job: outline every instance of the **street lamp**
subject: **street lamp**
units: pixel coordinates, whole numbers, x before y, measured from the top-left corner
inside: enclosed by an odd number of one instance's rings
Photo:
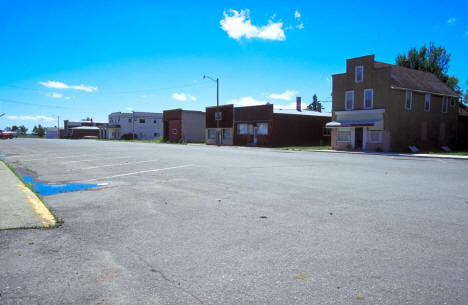
[[[219,134],[218,136],[219,130],[219,122],[221,118],[220,119],[219,110],[219,78],[217,78],[215,79],[209,76],[205,75],[203,75],[203,79],[205,79],[207,78],[217,83],[217,102],[215,118],[216,122],[216,143],[218,146],[220,145],[219,140]]]

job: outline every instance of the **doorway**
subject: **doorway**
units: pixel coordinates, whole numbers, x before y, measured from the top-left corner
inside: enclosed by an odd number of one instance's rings
[[[355,149],[362,149],[363,147],[363,128],[355,128]]]

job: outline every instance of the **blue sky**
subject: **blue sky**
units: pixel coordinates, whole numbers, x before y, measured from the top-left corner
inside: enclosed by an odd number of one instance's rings
[[[55,126],[57,115],[62,119],[79,120],[89,116],[98,121],[107,121],[107,115],[112,112],[129,110],[159,112],[168,109],[179,108],[201,110],[216,103],[216,84],[202,79],[203,73],[220,79],[220,102],[242,105],[268,102],[287,107],[294,103],[295,96],[302,96],[303,102],[310,103],[315,92],[325,103],[326,110],[331,110],[331,74],[345,72],[345,59],[374,53],[377,61],[393,63],[397,54],[430,42],[444,46],[451,55],[449,74],[457,76],[464,89],[468,78],[468,3],[464,1],[358,1],[282,1],[278,3],[270,1],[209,1],[161,3],[157,1],[0,1],[0,113],[6,113],[0,120],[0,127],[23,124],[30,128],[39,123],[46,126]]]

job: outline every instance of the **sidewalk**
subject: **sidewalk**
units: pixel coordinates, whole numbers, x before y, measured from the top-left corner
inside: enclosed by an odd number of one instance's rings
[[[464,160],[468,160],[468,156],[454,155],[442,154],[444,155],[438,154],[420,154],[416,153],[412,154],[408,153],[402,153],[380,152],[374,152],[352,151],[348,151],[328,150],[308,150],[306,151],[313,152],[338,153],[355,154],[378,155],[393,156],[400,157],[404,157],[427,158],[434,158],[447,159]]]
[[[38,197],[27,187],[18,178],[3,162],[0,162],[0,230],[4,229],[21,228],[44,227],[54,226],[56,224],[54,216],[49,211]]]

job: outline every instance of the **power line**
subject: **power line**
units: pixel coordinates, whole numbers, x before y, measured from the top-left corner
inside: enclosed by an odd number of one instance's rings
[[[70,109],[71,108],[76,108],[74,107],[66,107],[54,105],[48,105],[40,104],[25,102],[14,100],[2,98],[0,98],[1,103],[2,102],[16,104],[20,104],[33,106],[46,107],[51,108],[49,107],[58,108],[66,108]]]

